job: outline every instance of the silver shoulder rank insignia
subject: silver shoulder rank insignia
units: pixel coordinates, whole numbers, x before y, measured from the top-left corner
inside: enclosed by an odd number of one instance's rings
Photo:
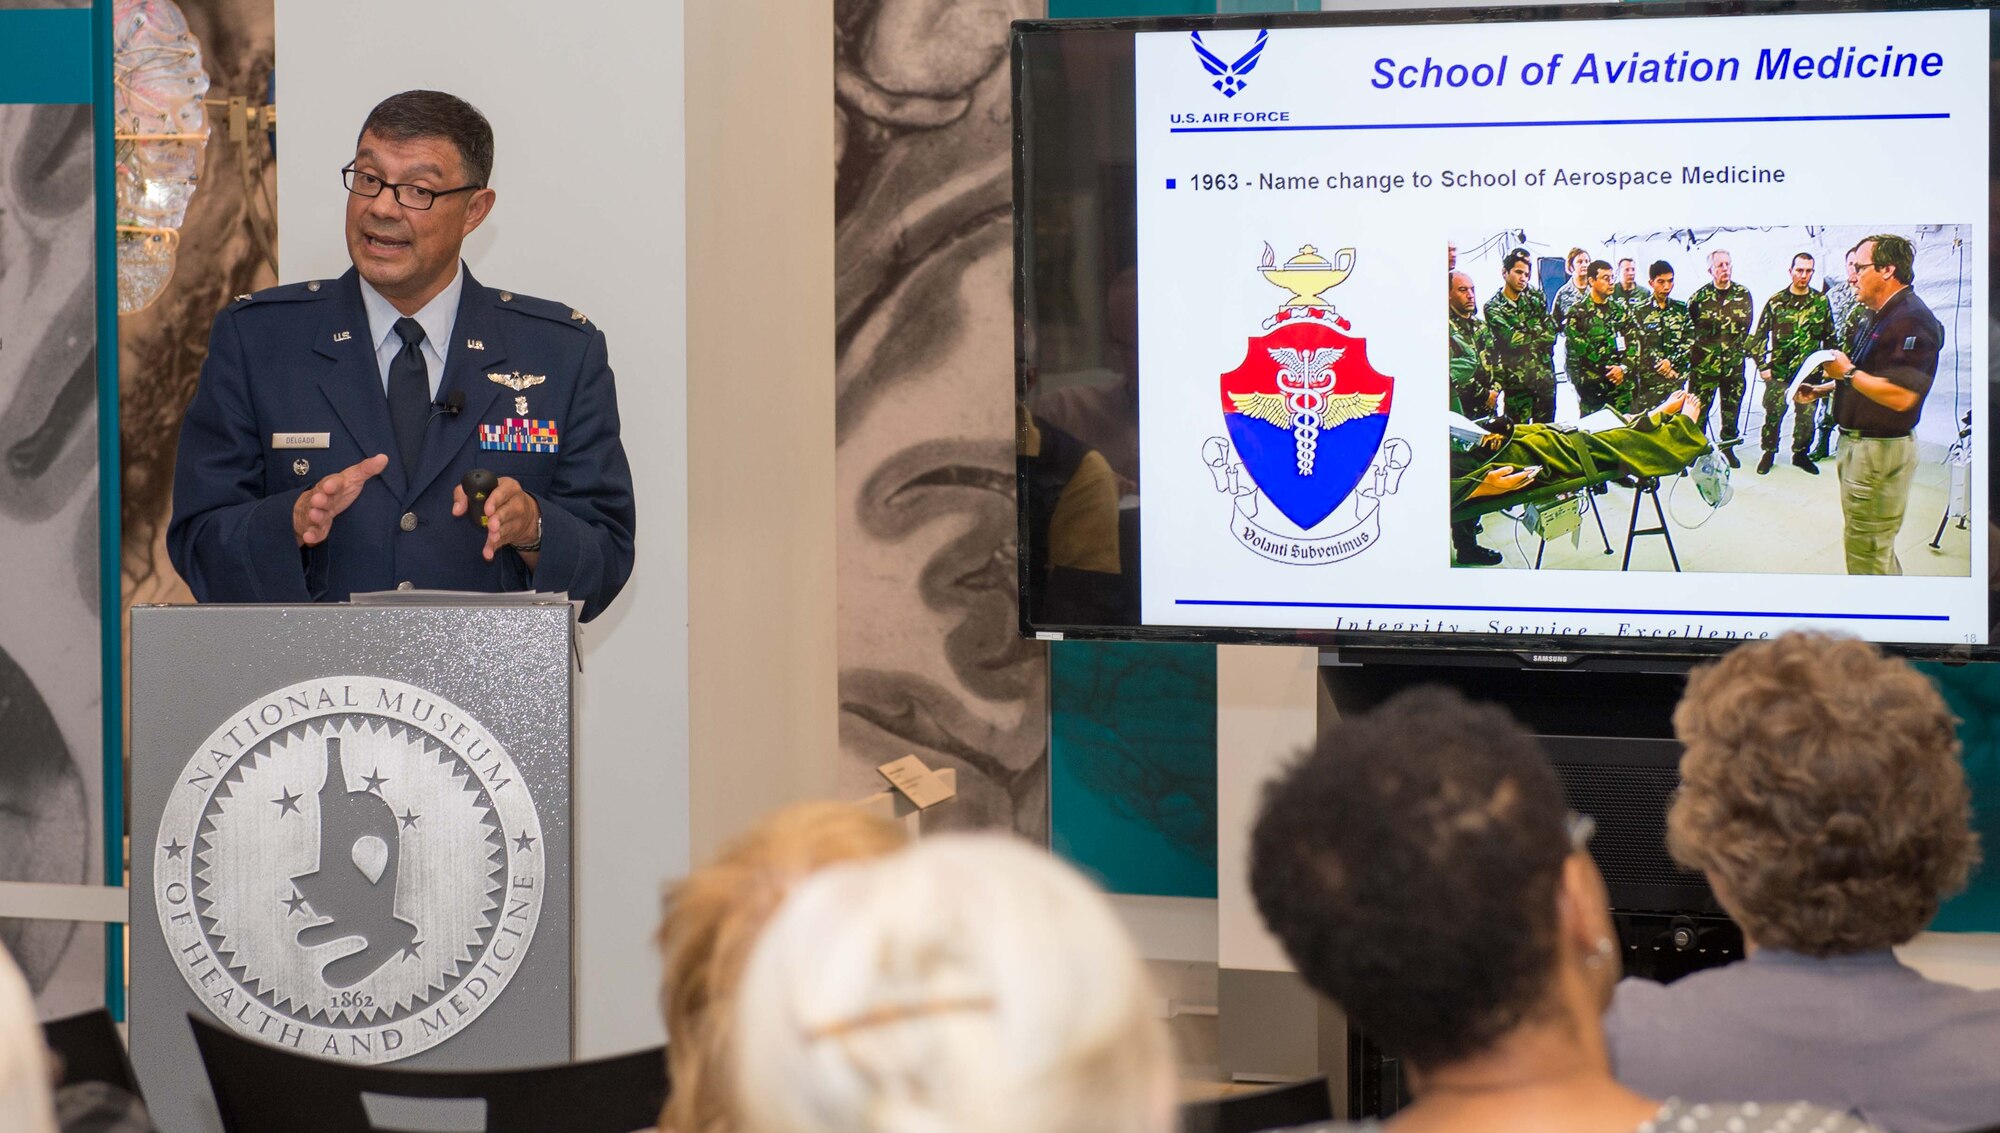
[[[468,349],[483,351],[485,348],[481,339],[467,338],[466,345]]]
[[[546,375],[525,375],[516,371],[511,373],[489,372],[486,377],[491,381],[504,386],[518,393],[546,382]]]
[[[333,341],[337,343],[349,341],[352,336],[350,331],[337,331],[333,336]]]
[[[579,310],[573,308],[569,317],[574,321],[578,321],[587,324],[590,319]]]
[[[253,297],[250,293],[235,295],[234,300],[238,302],[248,300]]]

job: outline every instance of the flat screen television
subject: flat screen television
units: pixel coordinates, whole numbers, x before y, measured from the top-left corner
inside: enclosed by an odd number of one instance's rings
[[[1796,627],[1855,634],[1918,657],[1999,660],[1993,587],[1990,338],[1996,37],[1989,5],[1752,1],[1016,22],[1013,39],[1019,541],[1022,632],[1043,637],[1300,643],[1500,657],[1697,657]]]

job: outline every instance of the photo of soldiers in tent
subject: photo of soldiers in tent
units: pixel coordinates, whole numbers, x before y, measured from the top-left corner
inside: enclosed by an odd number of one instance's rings
[[[1976,524],[1970,523],[1976,431],[1987,426],[1974,406],[1984,387],[1972,353],[1985,324],[1976,315],[1970,269],[1976,257],[1970,224],[1645,228],[1594,234],[1516,230],[1458,235],[1449,245],[1447,417],[1451,427],[1450,552],[1455,567],[1968,576]],[[1561,279],[1559,298],[1540,284]]]

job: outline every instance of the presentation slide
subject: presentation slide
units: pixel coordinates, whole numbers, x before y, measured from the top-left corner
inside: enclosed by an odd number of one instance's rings
[[[1142,621],[1155,625],[1729,640],[1812,626],[1890,642],[1987,644],[1987,422],[1978,414],[1987,375],[1988,14],[1960,11],[1143,33],[1135,41]]]

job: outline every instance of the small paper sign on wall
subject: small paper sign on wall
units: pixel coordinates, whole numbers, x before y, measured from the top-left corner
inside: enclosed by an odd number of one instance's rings
[[[954,796],[956,784],[950,784],[924,764],[915,754],[879,766],[878,771],[918,809],[925,809]]]

